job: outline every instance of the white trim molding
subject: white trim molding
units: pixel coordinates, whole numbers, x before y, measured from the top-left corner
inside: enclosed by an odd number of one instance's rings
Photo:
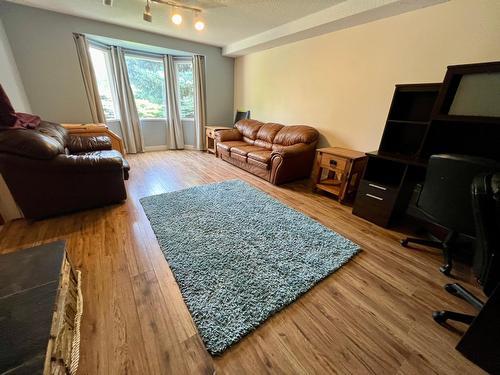
[[[223,49],[223,56],[237,57],[305,39],[340,30],[419,9],[445,2],[450,0],[348,0],[328,8],[255,35],[227,45]]]
[[[167,146],[165,145],[159,145],[155,146],[148,146],[144,148],[144,151],[147,152],[163,151],[167,151],[169,150]],[[202,150],[196,149],[194,145],[184,145],[184,150],[187,150],[192,151],[190,150],[204,151]],[[179,150],[177,151],[181,151],[183,150]]]

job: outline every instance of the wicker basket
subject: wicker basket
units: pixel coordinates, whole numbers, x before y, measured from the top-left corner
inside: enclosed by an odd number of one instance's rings
[[[73,269],[66,255],[61,270],[59,288],[56,300],[52,322],[49,341],[45,360],[44,371],[44,375],[61,374],[76,374],[79,360],[80,334],[80,325],[83,309],[83,301],[81,289],[81,272]]]

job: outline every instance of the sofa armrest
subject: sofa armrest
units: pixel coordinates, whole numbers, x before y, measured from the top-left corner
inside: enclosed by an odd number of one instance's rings
[[[73,135],[68,136],[68,142],[67,146],[69,150],[72,154],[96,151],[111,150],[112,148],[112,144],[111,139],[107,136],[91,136]]]
[[[310,177],[313,163],[315,156],[315,150],[316,142],[309,144],[297,144],[290,146],[283,146],[275,145],[271,155],[271,170],[270,181],[272,184],[279,185],[291,181]]]
[[[294,145],[288,146],[274,145],[272,153],[271,158],[279,156],[285,159],[296,157],[315,149],[315,144],[308,144],[300,143]]]
[[[217,142],[233,141],[237,141],[242,140],[242,134],[236,129],[229,129],[225,130],[217,130],[215,133],[215,138]]]
[[[48,170],[56,171],[73,172],[77,173],[82,172],[95,172],[97,173],[103,171],[123,171],[123,159],[118,156],[106,157],[108,156],[103,156],[98,152],[93,152],[95,153],[76,155],[69,155],[61,154],[47,163]]]
[[[27,219],[37,219],[120,202],[126,199],[127,195],[125,186],[123,164],[121,157],[100,157],[85,155],[66,155],[62,154],[50,160],[40,160],[0,153],[0,171],[16,202]]]
[[[49,175],[57,174],[63,172],[68,175],[72,174],[89,173],[96,173],[116,171],[123,172],[124,165],[122,157],[117,155],[109,156],[102,155],[102,152],[97,151],[89,154],[72,155],[60,154],[49,160],[43,160],[27,158],[15,155],[4,154],[0,153],[0,173],[21,175],[37,173],[46,174],[49,181],[50,179]]]

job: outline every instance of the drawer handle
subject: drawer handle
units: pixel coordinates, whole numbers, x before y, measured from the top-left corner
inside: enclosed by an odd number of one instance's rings
[[[364,194],[367,196],[374,199],[382,201],[384,200],[383,198],[370,194],[366,193],[368,194]]]
[[[382,190],[386,191],[388,189],[382,186],[377,185],[370,183],[369,186],[372,187]]]

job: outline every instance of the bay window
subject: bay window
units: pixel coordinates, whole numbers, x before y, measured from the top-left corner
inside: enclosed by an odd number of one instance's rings
[[[91,45],[89,51],[96,79],[98,90],[107,123],[109,121],[115,121],[119,119],[119,112],[118,101],[116,95],[116,90],[114,86],[110,50],[108,49],[97,46]]]

